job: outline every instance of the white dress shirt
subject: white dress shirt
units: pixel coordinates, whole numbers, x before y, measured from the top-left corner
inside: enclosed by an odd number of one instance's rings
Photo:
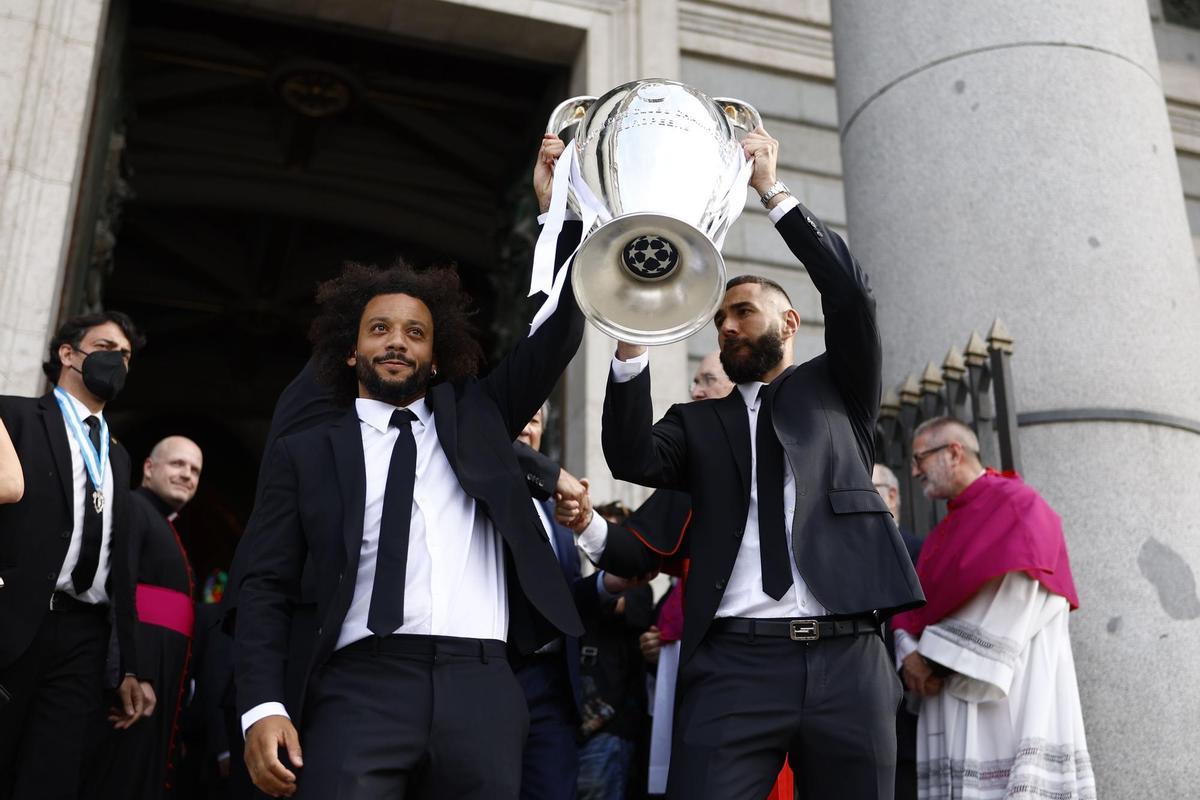
[[[394,633],[434,635],[507,641],[508,607],[502,542],[491,521],[462,488],[442,448],[434,425],[432,408],[422,399],[406,407],[418,417],[411,424],[417,452],[406,571],[403,625]],[[362,545],[354,594],[335,648],[340,648],[371,635],[367,622],[375,571],[388,468],[399,429],[389,425],[395,407],[378,400],[356,399],[366,463],[366,497]]]
[[[432,408],[422,399],[406,407],[418,417],[411,425],[416,445],[416,473],[411,514],[405,583],[403,624],[394,633],[434,635],[506,641],[509,617],[502,541],[489,517],[462,488],[446,456],[436,432]],[[360,398],[356,400],[363,446],[366,478],[362,541],[353,597],[336,643],[335,650],[372,635],[366,624],[374,582],[385,491],[393,447],[400,431],[389,424],[396,407],[376,400]],[[274,714],[288,716],[282,703],[268,702],[252,708],[242,716],[243,732],[261,718]]]
[[[792,545],[792,530],[795,505],[795,481],[793,468],[786,454],[783,491],[785,532],[793,584],[778,601],[763,592],[758,514],[756,434],[761,403],[760,390],[766,383],[754,382],[738,385],[737,389],[746,404],[749,423],[751,458],[750,495],[747,518],[741,543],[730,577],[715,616],[764,618],[821,616],[828,613],[811,595],[797,568]]]
[[[87,476],[86,468],[80,448],[65,418],[63,422],[71,456],[72,468],[71,477],[73,489],[73,528],[67,552],[56,583],[56,590],[68,593],[86,603],[103,604],[109,601],[105,586],[111,567],[111,547],[114,500],[111,458],[105,467],[101,490],[106,501],[102,513],[102,541],[99,559],[92,586],[82,594],[76,595],[71,575],[77,564],[82,545],[85,504],[91,502],[91,497],[85,497]],[[91,415],[103,421],[103,413],[93,414],[84,404],[64,389],[84,434],[88,434],[90,428],[82,421]]]

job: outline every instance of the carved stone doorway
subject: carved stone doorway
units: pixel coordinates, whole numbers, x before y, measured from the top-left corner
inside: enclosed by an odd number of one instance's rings
[[[226,565],[250,508],[261,449],[275,397],[307,359],[306,332],[316,283],[335,274],[344,259],[383,263],[402,257],[415,264],[454,260],[480,310],[476,321],[491,356],[503,352],[527,315],[522,297],[536,213],[527,178],[547,113],[567,91],[567,68],[290,17],[272,17],[209,6],[148,0],[128,4],[120,56],[112,129],[125,141],[103,185],[124,187],[120,204],[102,203],[111,219],[111,264],[99,289],[105,307],[128,311],[147,331],[151,344],[137,359],[126,391],[113,414],[113,428],[138,460],[159,437],[171,433],[190,435],[205,448],[206,462],[200,493],[181,522],[202,578],[212,568]]]

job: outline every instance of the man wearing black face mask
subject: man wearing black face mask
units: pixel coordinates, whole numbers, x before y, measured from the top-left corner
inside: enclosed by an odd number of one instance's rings
[[[0,397],[0,418],[9,431],[28,482],[21,502],[0,507],[0,722],[0,798],[76,798],[85,733],[90,720],[103,709],[105,661],[112,619],[115,623],[122,658],[118,708],[129,723],[153,709],[153,689],[137,680],[134,631],[136,619],[126,518],[128,511],[130,460],[123,447],[109,436],[103,408],[122,388],[131,355],[144,341],[128,316],[112,310],[68,319],[51,342],[44,370],[55,388],[41,398]]]

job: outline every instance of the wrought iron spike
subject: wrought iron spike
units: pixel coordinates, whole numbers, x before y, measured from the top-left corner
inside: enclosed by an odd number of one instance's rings
[[[940,368],[931,361],[927,365],[921,377],[921,387],[924,392],[929,393],[938,393],[944,386],[944,382]]]
[[[942,365],[942,370],[946,379],[953,380],[960,380],[964,375],[966,371],[966,367],[963,356],[956,346],[952,345],[945,358]]]
[[[987,363],[989,356],[987,347],[983,339],[977,331],[972,331],[966,346],[964,353],[966,363],[971,366],[981,366]]]
[[[909,373],[898,389],[901,403],[907,405],[916,405],[919,403],[921,391],[920,386],[914,374]]]
[[[989,349],[1003,352],[1011,354],[1013,351],[1013,346],[1014,340],[1001,319],[998,316],[994,321],[988,335],[988,341]]]
[[[882,418],[891,418],[897,416],[900,410],[900,398],[895,388],[888,387],[884,392],[881,400],[879,416]]]

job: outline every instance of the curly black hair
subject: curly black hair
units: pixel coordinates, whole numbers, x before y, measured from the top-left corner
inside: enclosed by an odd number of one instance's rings
[[[49,343],[47,360],[42,363],[43,372],[52,384],[57,385],[63,366],[58,354],[61,344],[68,344],[77,351],[90,329],[110,322],[116,324],[130,342],[132,352],[137,353],[146,345],[146,339],[129,316],[122,312],[113,309],[70,317],[62,323]]]
[[[358,395],[356,372],[345,361],[355,350],[361,317],[370,299],[383,294],[405,294],[420,300],[429,308],[433,321],[433,348],[438,368],[435,381],[455,382],[475,375],[483,362],[483,352],[471,323],[471,299],[462,289],[456,269],[452,266],[436,266],[419,271],[400,261],[387,269],[351,262],[346,263],[339,276],[320,284],[315,297],[320,309],[310,328],[309,338],[313,346],[313,362],[317,380],[331,389],[337,402],[348,404]]]

